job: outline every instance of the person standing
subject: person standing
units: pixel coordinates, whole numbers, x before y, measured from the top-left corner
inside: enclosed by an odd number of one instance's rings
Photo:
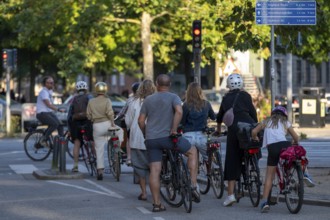
[[[242,89],[243,87],[243,80],[240,74],[233,73],[228,76],[227,81],[227,87],[230,90],[223,98],[217,118],[217,130],[215,134],[219,135],[221,132],[221,124],[226,111],[233,107],[233,102],[234,104],[236,98],[236,103],[233,110],[234,116],[234,120],[232,125],[228,127],[228,132],[226,144],[226,151],[224,171],[224,180],[228,180],[228,187],[227,191],[228,195],[223,204],[225,206],[230,206],[237,201],[234,194],[234,188],[236,181],[240,177],[241,173],[241,160],[243,156],[243,150],[240,149],[239,144],[239,140],[237,136],[238,131],[237,122],[258,123],[257,114],[253,104],[251,95]]]
[[[186,98],[183,104],[183,114],[181,124],[183,127],[183,137],[189,140],[190,143],[197,148],[204,158],[207,159],[207,145],[206,147],[207,138],[203,132],[207,126],[207,122],[208,118],[215,121],[216,116],[209,101],[206,100],[203,95],[202,90],[198,83],[193,82],[188,85],[186,94]]]
[[[292,145],[286,138],[287,133],[289,133],[293,139],[293,144],[298,144],[299,137],[293,128],[291,122],[288,121],[288,114],[286,109],[282,106],[277,106],[271,111],[271,116],[263,121],[254,128],[251,133],[252,135],[252,139],[259,141],[257,134],[262,130],[264,130],[262,147],[267,147],[268,153],[266,174],[263,195],[261,203],[261,212],[268,212],[270,208],[268,202],[267,203],[269,193],[272,187],[274,177],[275,177],[276,168],[279,161],[281,150]]]
[[[45,132],[43,137],[41,138],[40,143],[42,145],[48,147],[48,143],[47,141],[52,133],[53,131],[57,129],[58,133],[58,135],[63,136],[64,132],[63,127],[61,122],[57,117],[54,111],[58,111],[62,112],[66,111],[64,109],[60,109],[53,104],[54,102],[53,98],[54,80],[51,76],[45,76],[42,81],[43,87],[38,96],[36,105],[37,111],[36,118],[43,124],[48,125],[48,127]]]
[[[139,178],[139,182],[141,190],[141,193],[138,198],[140,200],[147,200],[146,182],[146,178],[149,172],[149,167],[146,147],[144,143],[145,139],[144,138],[141,130],[138,124],[138,119],[143,102],[146,97],[154,93],[156,90],[154,83],[150,80],[144,80],[139,86],[135,95],[129,104],[128,107],[125,118],[125,121],[127,125],[127,129],[130,131],[129,144],[131,151],[131,155],[132,165],[134,169],[134,173],[136,173]]]
[[[89,100],[87,108],[87,115],[88,119],[92,121],[93,125],[93,135],[95,146],[97,161],[97,180],[103,180],[104,164],[104,147],[107,141],[108,129],[111,128],[116,127],[120,130],[117,133],[121,143],[123,139],[123,135],[122,131],[119,127],[115,125],[114,120],[114,112],[112,108],[112,104],[110,100],[106,95],[108,88],[106,82],[97,82],[95,86],[96,97],[90,100]]]
[[[169,136],[177,133],[177,129],[182,117],[182,105],[180,98],[175,94],[169,92],[171,81],[169,76],[165,74],[162,74],[157,77],[156,82],[157,92],[154,94],[147,97],[143,102],[138,120],[138,123],[141,130],[145,137],[145,142],[148,154],[148,158],[150,170],[149,182],[153,200],[153,212],[165,211],[167,209],[160,203],[160,178],[162,154],[163,149],[169,149],[173,147],[172,139]],[[197,153],[196,148],[191,146],[188,140],[182,137],[181,136],[177,144],[178,148],[181,153],[185,153],[188,157],[188,167],[190,171],[193,190],[192,190],[194,201],[199,202],[200,200],[200,196],[196,188],[197,182],[196,180],[197,176]]]
[[[78,172],[79,151],[82,141],[82,135],[80,132],[80,127],[85,126],[87,136],[89,140],[93,140],[93,134],[91,121],[87,117],[87,107],[89,100],[94,97],[88,93],[88,86],[86,82],[82,81],[78,81],[76,84],[76,88],[77,94],[74,98],[70,107],[68,115],[68,125],[72,140],[74,141],[73,158],[74,156],[74,165],[71,172]]]

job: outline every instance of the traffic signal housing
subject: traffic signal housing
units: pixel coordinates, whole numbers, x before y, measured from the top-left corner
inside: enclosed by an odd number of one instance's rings
[[[200,20],[194,20],[193,23],[192,29],[193,43],[192,41],[193,45],[193,49],[195,50],[196,49],[201,49],[202,39],[202,24]]]
[[[6,69],[8,65],[8,54],[6,49],[3,49],[2,52],[2,57],[3,69]]]

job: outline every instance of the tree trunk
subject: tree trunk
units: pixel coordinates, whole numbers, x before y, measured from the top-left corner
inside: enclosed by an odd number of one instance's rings
[[[143,69],[144,79],[149,79],[153,80],[154,79],[153,60],[153,51],[151,43],[151,24],[152,20],[151,16],[147,12],[143,12],[142,17],[141,31],[141,35],[143,54]]]

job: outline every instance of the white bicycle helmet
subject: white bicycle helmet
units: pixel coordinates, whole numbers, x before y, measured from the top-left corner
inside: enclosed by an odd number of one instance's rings
[[[86,82],[82,81],[78,81],[76,84],[76,90],[78,91],[83,90],[87,90],[88,88],[88,86]]]
[[[238,89],[242,89],[243,87],[243,80],[240,74],[236,73],[233,73],[229,75],[227,79],[227,88],[229,88],[231,90]]]

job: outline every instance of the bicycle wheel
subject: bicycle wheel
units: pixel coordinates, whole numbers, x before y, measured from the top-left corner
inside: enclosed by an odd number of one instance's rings
[[[40,140],[43,136],[44,130],[40,129],[37,129],[27,134],[27,135],[24,140],[24,150],[28,157],[34,161],[41,161],[45,160],[49,156],[51,152],[51,148],[49,147],[42,146],[40,143]]]
[[[88,173],[92,176],[93,174],[91,169],[89,165],[88,151],[88,147],[84,144],[86,143],[82,143],[80,150],[81,155],[85,165]]]
[[[295,214],[299,212],[301,208],[303,203],[304,191],[304,187],[302,170],[300,165],[295,163],[294,163],[290,169],[288,170],[288,174],[285,178],[285,189],[286,191],[285,196],[285,200],[287,207],[291,213]]]
[[[163,157],[161,173],[160,180],[160,194],[166,203],[173,207],[179,207],[181,206],[183,201],[182,202],[181,196],[177,196],[177,186],[175,178],[176,178],[174,173],[175,173],[172,168],[171,163],[167,155],[164,155]]]
[[[85,164],[90,175],[92,176],[97,173],[96,162],[96,157],[93,152],[92,147],[92,145],[90,141],[86,142],[84,142],[83,146],[86,151]]]
[[[237,180],[234,188],[234,192],[237,203],[239,203],[240,200],[243,196],[244,198],[243,186],[242,188],[244,181],[243,176],[241,173],[239,180]]]
[[[68,135],[68,132],[65,132],[65,136],[64,134],[67,144],[67,152],[69,156],[73,159],[73,152],[74,144],[72,139],[71,136]],[[80,159],[82,162],[82,158],[79,157],[79,161]]]
[[[247,161],[246,161],[247,181],[247,187],[249,194],[250,199],[253,206],[256,207],[259,205],[260,199],[260,181],[261,183],[260,176],[260,172],[256,155],[251,155]]]
[[[108,154],[108,158],[110,170],[117,182],[118,181],[120,180],[120,174],[121,170],[120,163],[120,154],[119,149],[117,150],[114,146],[112,141],[110,140],[109,139],[107,148]]]
[[[219,151],[214,151],[212,154],[212,161],[211,168],[210,181],[215,195],[218,199],[222,198],[224,191],[224,174],[222,165],[221,156]]]
[[[197,182],[199,186],[199,189],[201,194],[205,194],[208,193],[210,186],[210,180],[207,173],[207,166],[208,162],[202,158],[201,154],[199,154],[199,159],[198,163],[199,163],[198,169]]]
[[[191,180],[189,172],[186,164],[183,160],[181,156],[179,160],[179,168],[180,176],[179,174],[180,184],[180,190],[184,207],[187,213],[190,213],[192,209],[192,195]]]

